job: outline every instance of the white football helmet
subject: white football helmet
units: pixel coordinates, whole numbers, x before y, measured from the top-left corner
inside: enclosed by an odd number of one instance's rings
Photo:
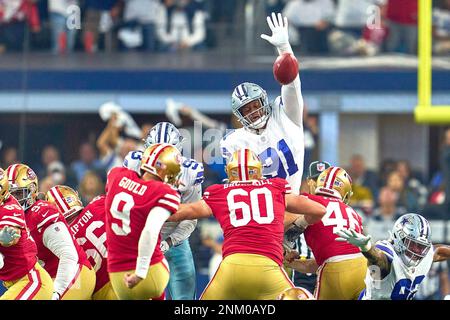
[[[431,229],[427,220],[419,214],[409,213],[398,218],[394,225],[390,240],[393,242],[394,248],[397,253],[401,258],[405,265],[409,267],[417,266],[426,255],[432,246],[431,239]]]

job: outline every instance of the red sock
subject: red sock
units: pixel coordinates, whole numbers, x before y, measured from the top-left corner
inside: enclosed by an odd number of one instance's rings
[[[165,300],[166,296],[165,298],[165,292],[163,292],[163,293],[160,297],[156,298],[152,298],[152,300],[156,300],[161,301]]]

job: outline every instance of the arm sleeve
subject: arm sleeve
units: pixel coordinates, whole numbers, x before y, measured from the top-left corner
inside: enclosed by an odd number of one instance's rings
[[[169,238],[171,238],[173,246],[176,246],[188,238],[195,229],[197,224],[197,219],[193,219],[195,220],[186,220],[182,221],[177,225],[175,229],[169,236]]]
[[[136,266],[135,274],[140,278],[145,279],[150,265],[151,259],[158,241],[158,239],[163,223],[170,217],[171,213],[170,211],[161,207],[155,207],[151,209],[151,210],[147,218],[145,226],[141,234],[138,245],[138,256]]]
[[[281,95],[282,99],[281,102],[280,107],[284,108],[284,111],[291,121],[292,121],[297,125],[301,127],[303,126],[303,114],[304,104],[301,89],[301,84],[299,74],[296,78],[292,83],[282,86],[281,91]]]
[[[43,242],[46,247],[59,258],[59,263],[56,277],[54,281],[54,291],[62,296],[76,275],[78,268],[78,254],[71,235],[66,225],[62,222],[57,222],[46,228],[43,235]]]

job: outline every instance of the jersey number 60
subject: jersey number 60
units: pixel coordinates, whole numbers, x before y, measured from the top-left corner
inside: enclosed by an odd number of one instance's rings
[[[273,197],[271,191],[264,187],[258,189],[254,189],[249,192],[243,189],[234,189],[229,192],[227,196],[228,207],[230,212],[230,222],[235,227],[243,226],[248,224],[252,218],[259,224],[268,224],[272,222],[274,218]],[[266,212],[266,216],[261,216],[259,199],[258,195],[263,195],[264,197]],[[235,202],[235,196],[242,196],[247,197],[246,201]],[[242,217],[238,217],[236,213],[237,210],[241,211]],[[247,204],[250,203],[250,206]]]

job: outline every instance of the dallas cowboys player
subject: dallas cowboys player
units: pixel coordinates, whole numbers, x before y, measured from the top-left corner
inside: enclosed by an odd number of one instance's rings
[[[290,184],[294,193],[299,194],[303,170],[304,152],[303,111],[303,101],[299,76],[293,82],[287,85],[283,85],[281,89],[281,95],[271,104],[265,91],[257,84],[245,82],[237,86],[232,93],[232,111],[244,127],[231,132],[221,140],[222,157],[228,159],[233,152],[239,149],[248,148],[258,154],[264,166],[263,173],[265,177],[277,177],[286,178]],[[293,53],[288,37],[288,30],[287,19],[278,14],[272,13],[272,17],[267,17],[268,24],[272,32],[272,37],[264,34],[260,36],[276,47],[280,55],[284,53]]]
[[[373,247],[370,240],[372,237],[357,233],[352,230],[341,229],[335,233],[340,236],[336,241],[348,242],[360,248],[363,255],[367,258],[369,267],[365,279],[366,288],[361,292],[360,299],[365,300],[411,300],[417,291],[420,284],[428,273],[433,262],[433,255],[434,251],[431,241],[431,230],[428,221],[419,214],[409,213],[400,217],[395,223],[390,238],[387,240],[378,241]]]
[[[187,220],[180,222],[166,222],[163,226],[161,233],[163,241],[161,241],[161,250],[164,252],[170,268],[170,278],[168,286],[169,293],[173,300],[193,300],[195,296],[196,283],[195,268],[191,250],[188,239],[190,235],[194,230],[198,220]],[[182,167],[182,173],[180,179],[179,190],[181,194],[183,203],[195,202],[201,199],[201,185],[204,179],[204,170],[203,165],[192,159],[183,158]],[[150,131],[145,141],[145,147],[155,143],[167,143],[175,146],[182,152],[181,146],[183,139],[178,129],[172,124],[168,122],[159,122]],[[126,157],[123,164],[124,166],[137,172],[139,172],[142,151],[135,151],[129,153]]]
[[[270,103],[266,92],[257,84],[246,82],[242,83],[235,88],[232,94],[232,112],[244,127],[231,132],[222,139],[220,144],[223,157],[228,160],[233,152],[242,148],[248,148],[257,153],[263,164],[263,175],[268,178],[273,177],[284,178],[291,184],[293,194],[299,194],[302,178],[304,158],[303,102],[300,79],[298,75],[293,82],[282,86],[280,96]],[[287,18],[279,14],[272,13],[272,15],[267,17],[267,22],[272,32],[271,37],[264,34],[260,36],[276,47],[279,55],[286,53],[293,53],[289,40]],[[285,217],[285,229],[303,230],[307,224],[303,217],[286,212]],[[307,248],[306,243],[302,237],[302,247]],[[300,237],[300,232],[296,230],[297,234],[293,239]],[[300,283],[301,287],[308,284]]]

